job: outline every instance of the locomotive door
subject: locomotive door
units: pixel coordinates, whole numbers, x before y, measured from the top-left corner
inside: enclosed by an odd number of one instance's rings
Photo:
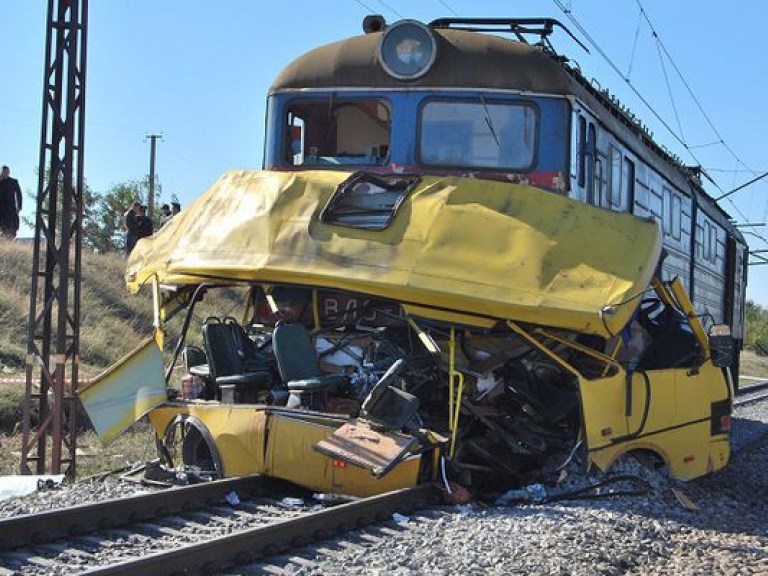
[[[572,191],[571,196],[579,200],[595,205],[599,199],[596,195],[597,136],[597,125],[595,119],[583,109],[575,108],[572,123],[573,129],[572,144],[575,154],[572,155]]]

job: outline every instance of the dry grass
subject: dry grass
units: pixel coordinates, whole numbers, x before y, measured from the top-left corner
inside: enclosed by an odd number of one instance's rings
[[[151,302],[146,296],[129,296],[123,280],[125,261],[123,257],[115,254],[107,255],[84,253],[82,263],[80,355],[80,373],[82,378],[93,376],[117,358],[128,352],[152,331]],[[0,324],[4,328],[0,333],[0,360],[3,377],[22,377],[26,350],[27,328],[33,255],[31,245],[0,240]],[[41,297],[36,304],[38,315],[42,311],[44,303]],[[57,314],[54,308],[54,320]]]
[[[118,470],[157,458],[153,431],[146,423],[137,423],[127,432],[108,445],[103,445],[93,431],[82,432],[78,435],[76,461],[76,474],[78,478],[85,478],[105,472]],[[20,434],[6,435],[0,434],[0,475],[11,475],[19,473],[21,450],[21,438]]]
[[[768,357],[763,356],[759,356],[753,352],[745,349],[741,354],[741,375],[744,376],[758,377],[768,380]]]

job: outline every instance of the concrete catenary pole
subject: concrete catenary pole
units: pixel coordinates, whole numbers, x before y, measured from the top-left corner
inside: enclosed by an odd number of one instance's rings
[[[151,218],[154,213],[155,185],[156,179],[155,170],[156,148],[156,143],[158,139],[162,139],[163,135],[161,134],[150,134],[145,137],[150,140],[150,155],[149,178],[149,186],[147,208],[147,213]]]

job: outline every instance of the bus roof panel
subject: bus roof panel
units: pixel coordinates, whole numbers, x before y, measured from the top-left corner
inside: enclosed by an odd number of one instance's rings
[[[510,319],[606,336],[615,333],[625,325],[648,286],[661,252],[659,225],[630,215],[614,213],[524,185],[456,177],[425,176],[400,204],[390,225],[381,231],[322,223],[320,215],[337,186],[351,176],[349,172],[313,171],[294,173],[259,171],[233,171],[224,174],[216,184],[151,238],[140,240],[129,259],[126,279],[132,292],[156,275],[161,284],[192,284],[211,279],[285,283],[356,292],[409,304],[499,319]]]

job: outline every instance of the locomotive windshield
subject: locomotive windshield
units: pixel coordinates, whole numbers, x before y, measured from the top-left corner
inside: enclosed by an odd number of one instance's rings
[[[353,100],[335,101],[331,99],[292,102],[287,109],[290,134],[288,157],[289,164],[296,167],[365,165],[370,166],[383,166],[386,162],[389,149],[391,116],[387,102],[380,100]]]
[[[419,151],[422,163],[426,165],[484,168],[518,171],[531,169],[536,149],[535,143],[537,130],[535,109],[529,105],[510,103],[491,103],[482,98],[474,102],[450,101],[428,101],[421,111]]]
[[[308,170],[321,169],[405,173],[457,173],[474,177],[525,182],[547,190],[562,193],[566,191],[566,175],[568,171],[570,104],[566,99],[479,91],[473,93],[451,90],[392,90],[336,89],[338,90],[288,91],[273,94],[268,101],[267,136],[264,167],[268,169]]]

